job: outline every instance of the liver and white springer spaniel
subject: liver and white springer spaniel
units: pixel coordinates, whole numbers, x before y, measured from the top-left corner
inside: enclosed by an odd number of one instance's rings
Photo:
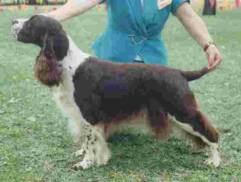
[[[74,165],[74,168],[86,169],[94,165],[105,165],[111,157],[106,140],[111,130],[121,123],[133,123],[134,118],[136,123],[144,118],[155,135],[160,138],[167,138],[172,131],[172,127],[178,128],[193,141],[198,144],[209,146],[210,150],[210,156],[206,163],[212,164],[216,167],[219,166],[221,161],[218,149],[218,142],[219,136],[217,131],[207,118],[200,110],[198,106],[193,93],[188,86],[188,81],[197,79],[209,72],[206,67],[198,71],[183,71],[162,66],[157,65],[137,64],[123,64],[113,63],[101,60],[84,53],[80,50],[66,33],[59,22],[51,18],[40,15],[36,15],[27,20],[17,20],[13,21],[12,29],[18,41],[26,43],[32,43],[40,46],[41,50],[37,58],[34,69],[36,78],[43,84],[50,88],[58,104],[70,119],[71,130],[74,136],[75,141],[81,143],[81,148],[75,153],[84,157],[81,161]],[[173,119],[169,118],[173,115]]]

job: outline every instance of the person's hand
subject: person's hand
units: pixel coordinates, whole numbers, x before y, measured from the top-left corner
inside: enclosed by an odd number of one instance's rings
[[[221,62],[223,59],[223,58],[220,52],[217,47],[213,44],[211,44],[206,50],[205,52],[207,56],[208,62],[208,68],[210,71],[215,69]]]

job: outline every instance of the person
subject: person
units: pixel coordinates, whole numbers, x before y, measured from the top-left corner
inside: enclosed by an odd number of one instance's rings
[[[188,0],[103,0],[71,0],[58,9],[45,14],[60,21],[63,21],[85,12],[95,6],[101,3],[106,3],[107,7],[108,22],[105,30],[99,38],[93,43],[93,50],[97,57],[115,62],[130,63],[134,61],[150,64],[158,64],[165,65],[168,63],[167,52],[161,37],[161,33],[169,16],[171,13],[177,17],[184,26],[187,31],[203,49],[207,56],[208,64],[208,69],[214,69],[222,60],[222,56],[211,37],[205,24],[201,18],[196,14],[190,5]]]

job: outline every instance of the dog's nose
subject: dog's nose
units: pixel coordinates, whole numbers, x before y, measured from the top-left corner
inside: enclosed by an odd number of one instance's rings
[[[12,25],[20,23],[18,21],[18,20],[12,20]]]

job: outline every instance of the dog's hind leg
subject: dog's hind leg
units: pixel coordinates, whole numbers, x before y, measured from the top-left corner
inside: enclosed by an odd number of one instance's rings
[[[183,140],[189,144],[191,144],[193,150],[192,151],[196,153],[196,152],[200,152],[204,150],[207,145],[201,138],[193,135],[183,129],[177,122],[174,117],[172,117],[165,112],[164,112],[162,108],[156,104],[152,103],[149,107],[148,112],[148,116],[149,124],[155,136],[160,139],[168,139],[170,135],[171,137],[173,136]]]
[[[203,142],[204,142],[210,147],[210,151],[211,153],[209,158],[207,161],[208,164],[213,164],[217,168],[220,164],[221,160],[220,155],[218,149],[218,143],[219,135],[217,129],[213,126],[205,115],[201,112],[197,106],[194,96],[190,91],[182,101],[184,102],[180,102],[178,103],[183,103],[178,105],[180,107],[175,109],[176,111],[174,114],[177,120],[175,120],[176,124],[183,129],[189,133],[197,137],[201,138]]]
[[[157,138],[163,139],[167,139],[169,136],[172,130],[171,125],[168,119],[168,113],[164,111],[162,107],[158,101],[153,99],[150,99],[148,104],[147,106],[148,118],[149,124],[154,134]]]
[[[204,152],[206,148],[208,145],[204,142],[203,141],[200,137],[195,136],[186,131],[181,127],[180,126],[177,122],[173,116],[172,118],[169,114],[169,120],[172,126],[172,132],[171,137],[172,137],[183,140],[186,143],[191,146],[191,150],[193,153],[197,153]]]

